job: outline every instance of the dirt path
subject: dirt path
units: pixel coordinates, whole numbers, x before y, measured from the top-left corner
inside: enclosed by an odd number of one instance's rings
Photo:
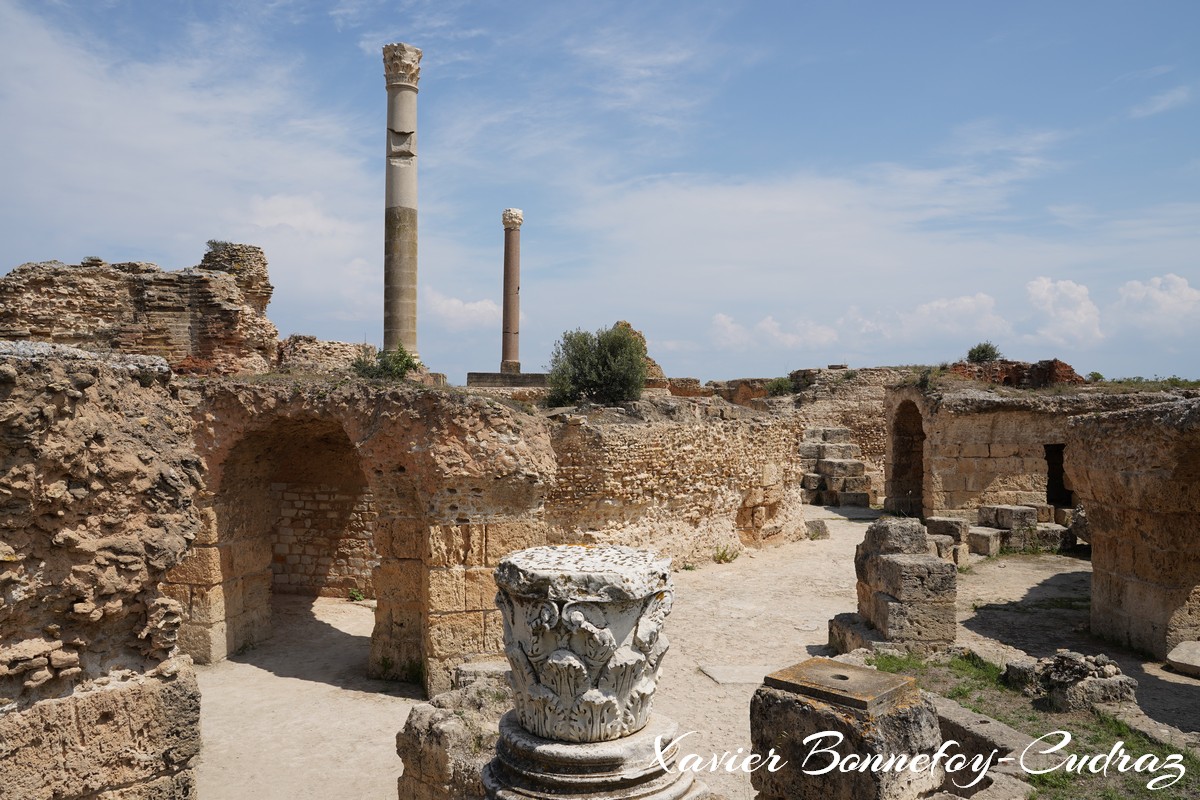
[[[342,797],[364,800],[394,800],[401,766],[394,749],[395,735],[417,697],[416,687],[369,679],[364,674],[374,613],[367,607],[341,600],[278,598],[275,638],[227,662],[198,669],[202,693],[203,750],[198,775],[201,800],[325,800]],[[831,510],[813,509],[808,518],[826,518],[830,539],[798,542],[742,556],[732,563],[675,573],[676,602],[666,630],[672,642],[655,702],[658,711],[677,720],[682,731],[696,731],[680,750],[705,756],[749,747],[749,701],[764,674],[826,652],[828,618],[856,607],[853,554],[870,519],[850,520]],[[1059,556],[1000,558],[980,563],[959,577],[960,642],[992,637],[1039,655],[1052,642],[1094,653],[1099,646],[1086,635],[1090,563]],[[1177,726],[1196,731],[1200,718],[1200,696],[1195,683],[1104,647],[1145,685],[1150,715],[1171,713]],[[731,800],[748,800],[754,796],[746,774],[722,772],[701,777]]]

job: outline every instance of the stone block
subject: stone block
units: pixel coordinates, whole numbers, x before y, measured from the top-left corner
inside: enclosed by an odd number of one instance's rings
[[[838,493],[837,502],[837,506],[854,507],[860,507],[865,508],[870,506],[870,495],[866,492],[858,492],[844,491]]]
[[[849,428],[826,428],[822,429],[822,440],[827,443],[832,444],[848,444],[852,442],[852,434]]]
[[[827,490],[839,492],[843,490],[847,477],[828,476],[823,479]]]
[[[199,664],[211,664],[225,659],[230,651],[226,623],[222,621],[211,625],[202,625],[185,621],[180,627],[177,641],[181,652],[191,656]]]
[[[993,528],[971,527],[968,534],[968,544],[970,552],[984,556],[994,556],[999,554],[1001,547],[1001,531]]]
[[[170,800],[195,796],[191,766],[200,749],[199,690],[191,666],[177,661],[178,669],[172,679],[146,678],[126,683],[112,683],[101,691],[84,692],[41,702],[25,710],[0,714],[0,742],[5,742],[0,797],[39,800],[82,797]],[[159,793],[181,787],[181,793]]]
[[[808,735],[830,735],[823,743],[842,755],[879,756],[886,759],[891,754],[933,752],[941,742],[937,713],[929,700],[916,694],[916,698],[875,713],[793,691],[761,686],[752,698],[750,711],[752,752],[765,759],[773,750],[782,766],[776,770],[758,769],[750,775],[759,800],[896,800],[930,795],[939,787],[945,773],[939,768],[921,772],[895,771],[833,771],[820,775],[807,774],[803,768],[813,743],[803,744]],[[880,675],[864,668],[836,662],[838,674],[852,678],[860,670]],[[841,742],[835,746],[832,734],[840,734]],[[808,761],[809,770],[815,767],[815,761]],[[898,676],[886,676],[896,682]]]
[[[1066,527],[1071,527],[1074,520],[1074,509],[1070,508],[1055,508],[1053,521],[1057,524]]]
[[[871,559],[867,564],[867,582],[876,592],[881,591],[901,602],[945,602],[954,600],[956,590],[956,571],[953,564],[934,556],[905,554],[890,554]]]
[[[825,455],[825,447],[822,442],[814,441],[805,441],[800,443],[798,450],[798,454],[800,458],[818,460]]]
[[[478,610],[490,612],[496,610],[496,586],[491,568],[472,568],[465,571],[465,597],[467,610]]]
[[[198,585],[215,585],[221,583],[223,579],[221,553],[219,548],[206,546],[194,546],[191,550],[177,566],[168,571],[167,578],[168,582]]]
[[[993,505],[981,505],[978,510],[977,524],[982,527],[995,528],[999,527],[997,524],[997,506]]]
[[[190,605],[188,607],[188,620],[196,624],[207,625],[222,622],[228,617],[240,614],[242,610],[242,599],[240,593],[240,583],[233,581],[215,586],[197,586],[193,588]],[[237,589],[236,596],[227,598],[227,593],[231,587]]]
[[[970,525],[966,519],[950,517],[936,516],[927,518],[925,522],[927,531],[930,536],[949,536],[957,543],[966,543]]]
[[[951,552],[956,542],[953,537],[944,535],[931,535],[927,537],[932,547],[932,554],[941,559],[947,560],[951,560]]]
[[[838,444],[831,443],[823,445],[821,453],[819,457],[827,459],[838,459],[861,460],[862,455],[861,448],[856,444]]]
[[[465,566],[482,566],[487,563],[485,550],[486,534],[485,525],[458,524],[431,525],[428,529],[426,563],[432,567]]]
[[[863,543],[859,546],[863,552],[884,554],[893,553],[924,554],[927,550],[926,529],[918,520],[909,518],[882,518],[872,523],[868,528]]]
[[[1166,661],[1177,672],[1194,677],[1200,678],[1200,641],[1186,641],[1180,643],[1173,648],[1167,656]]]
[[[485,533],[485,564],[494,565],[505,555],[515,551],[546,544],[546,526],[539,520],[530,521],[487,523]]]
[[[828,539],[830,536],[826,521],[821,519],[807,520],[805,522],[808,538],[813,540]]]
[[[1036,519],[1037,523],[1051,523],[1055,522],[1054,517],[1055,508],[1051,505],[1044,503],[1031,504],[1036,511],[1037,515]]]
[[[818,491],[824,489],[824,477],[819,474],[814,473],[810,473],[803,476],[801,483],[802,489],[813,491]]]
[[[862,461],[847,459],[837,459],[823,458],[818,462],[817,469],[818,473],[827,476],[861,476],[865,474],[865,466]]]
[[[426,654],[433,659],[443,659],[485,652],[485,644],[483,614],[479,612],[463,612],[444,614],[429,614],[426,638]]]
[[[431,568],[427,574],[428,593],[426,599],[426,606],[434,613],[467,611],[466,594],[466,571],[464,567]]]
[[[955,609],[952,595],[949,602],[924,602],[919,604],[901,603],[894,597],[882,592],[876,592],[873,597],[868,621],[890,641],[907,643],[948,644],[953,642],[956,636]]]
[[[872,488],[872,481],[869,476],[843,477],[841,491],[860,493],[869,493]]]
[[[872,627],[857,613],[841,613],[830,619],[828,625],[828,646],[838,653],[847,653],[864,648],[873,650],[879,647],[892,647],[878,631]]]
[[[424,566],[419,560],[382,559],[373,576],[376,599],[395,604],[421,604],[426,596]]]
[[[1037,510],[1033,507],[1021,505],[1005,505],[996,507],[996,527],[1006,530],[1029,530],[1036,527],[1038,514]]]

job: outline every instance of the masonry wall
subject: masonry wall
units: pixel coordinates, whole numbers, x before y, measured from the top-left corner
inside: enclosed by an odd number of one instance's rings
[[[422,682],[431,694],[448,688],[452,668],[463,660],[501,652],[502,630],[492,597],[491,570],[503,554],[547,541],[540,513],[556,467],[543,421],[490,399],[440,391],[351,381],[336,387],[308,381],[266,384],[229,382],[192,383],[182,392],[198,425],[197,446],[210,468],[207,490],[198,502],[204,523],[189,558],[172,571],[164,588],[187,605],[181,640],[198,660],[214,661],[271,633],[270,592],[277,591],[347,595],[351,587],[377,599],[368,668],[372,675]]]
[[[57,345],[0,342],[0,796],[29,800],[107,797],[192,797],[192,763],[199,750],[199,693],[189,661],[175,657],[182,608],[156,588],[166,571],[179,561],[200,524],[192,502],[202,482],[201,464],[190,442],[191,420],[170,390],[165,362],[147,358],[106,359]]]
[[[367,598],[375,598],[372,573],[379,560],[373,542],[375,511],[371,496],[361,486],[297,483],[273,483],[270,490],[279,508],[279,515],[272,536],[272,560],[273,590],[280,593],[341,597],[347,597],[352,590]]]
[[[1178,642],[1200,640],[1200,538],[1196,534],[1196,521],[1200,516],[1200,398],[1125,411],[1087,416],[1071,420],[1065,467],[1087,512],[1092,549],[1092,586],[1091,625],[1093,633],[1151,653],[1161,660]]]
[[[547,498],[546,518],[551,542],[600,542],[652,548],[686,563],[709,561],[718,551],[734,552],[744,544],[757,545],[804,536],[799,445],[805,425],[797,415],[745,413],[745,418],[723,419],[711,415],[673,422],[595,423],[578,414],[553,429],[552,441],[558,464],[557,481]],[[705,406],[688,405],[699,413]]]
[[[853,442],[861,447],[863,459],[872,471],[881,474],[876,491],[882,493],[882,471],[886,457],[887,419],[885,408],[886,389],[910,377],[912,372],[908,369],[879,367],[850,370],[813,369],[796,371],[789,376],[798,390],[795,401],[796,413],[810,427],[843,427],[851,430]]]
[[[20,265],[0,278],[0,340],[36,340],[90,348],[160,356],[174,366],[197,372],[266,372],[274,362],[278,331],[264,314],[272,291],[262,250],[253,246],[229,244],[211,249],[199,266],[169,273],[149,263],[108,264],[99,259],[87,259],[77,266],[53,262]]]
[[[924,391],[913,385],[888,388],[885,402],[889,432],[885,493],[889,498],[887,508],[895,508],[899,498],[897,465],[909,463],[898,449],[913,437],[899,434],[899,412],[904,403],[913,403],[920,415],[923,432],[921,498],[922,516],[953,516],[975,520],[980,505],[1043,504],[1047,502],[1048,465],[1045,445],[1066,444],[1070,418],[1086,413],[1139,406],[1168,399],[1170,395],[1142,393],[1108,394],[1093,392],[1074,394],[1044,394],[1014,391],[1008,395],[956,388]],[[1074,489],[1067,474],[1066,490]]]

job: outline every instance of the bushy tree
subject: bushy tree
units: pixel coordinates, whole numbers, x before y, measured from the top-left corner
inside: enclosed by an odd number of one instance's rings
[[[365,348],[351,364],[352,371],[360,377],[372,379],[397,380],[403,380],[409,372],[418,368],[419,362],[401,345],[397,344],[397,349],[377,352],[372,356],[369,349]]]
[[[644,343],[630,327],[614,326],[592,333],[578,329],[565,332],[555,345],[551,355],[548,378],[550,392],[547,401],[551,406],[573,404],[585,399],[602,405],[639,399],[646,380],[646,351]]]
[[[970,363],[979,364],[998,360],[1003,357],[997,346],[988,340],[971,347],[967,354],[967,359]]]

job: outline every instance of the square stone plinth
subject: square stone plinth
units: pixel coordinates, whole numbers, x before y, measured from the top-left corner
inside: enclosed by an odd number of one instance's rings
[[[914,702],[920,695],[914,678],[892,674],[818,657],[810,659],[767,675],[763,683],[770,687],[818,699],[828,703],[864,710],[871,714],[881,713],[900,702]]]
[[[931,795],[942,783],[943,774],[940,768],[911,771],[827,769],[835,757],[840,764],[852,766],[874,756],[884,760],[894,756],[932,753],[941,742],[937,714],[931,702],[920,694],[912,680],[818,657],[770,675],[752,698],[750,715],[753,752],[764,759],[774,754],[782,766],[776,770],[760,769],[750,775],[760,800],[914,800]]]

